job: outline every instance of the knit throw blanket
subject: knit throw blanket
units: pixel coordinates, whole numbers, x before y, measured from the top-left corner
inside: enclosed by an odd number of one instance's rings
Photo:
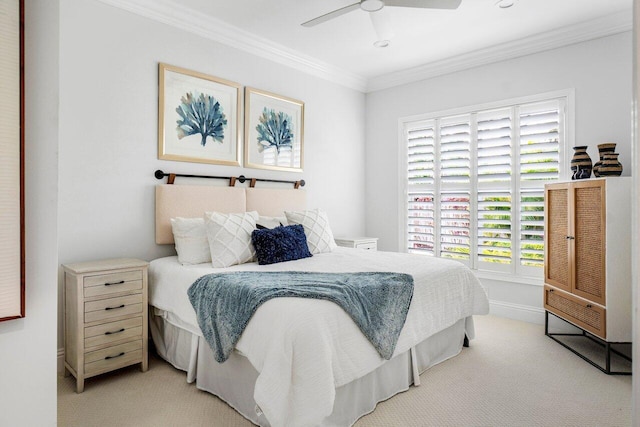
[[[297,297],[327,300],[338,304],[353,320],[383,358],[390,359],[405,321],[413,293],[413,277],[407,274],[383,272],[341,273],[283,272],[237,272],[205,275],[194,282],[188,290],[189,299],[195,310],[199,325],[218,362],[227,360],[252,316],[261,304],[273,298],[282,297]]]

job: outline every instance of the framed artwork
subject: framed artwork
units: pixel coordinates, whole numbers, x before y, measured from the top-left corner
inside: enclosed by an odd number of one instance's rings
[[[8,0],[0,2],[0,83],[0,138],[0,194],[0,205],[0,322],[25,317],[25,215],[24,192],[24,152],[25,130],[24,76],[24,0]]]
[[[216,164],[234,166],[240,166],[240,143],[241,139],[240,116],[240,85],[236,83],[201,73],[165,64],[159,63],[159,119],[158,123],[159,159]]]
[[[245,167],[297,172],[303,172],[303,166],[304,102],[253,88],[245,88],[245,144],[244,148],[245,156]]]

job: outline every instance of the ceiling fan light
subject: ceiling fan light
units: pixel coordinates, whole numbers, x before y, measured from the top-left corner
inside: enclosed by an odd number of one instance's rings
[[[380,0],[362,0],[360,4],[360,8],[368,12],[375,12],[383,8],[384,6],[384,2]]]
[[[512,7],[515,3],[515,0],[498,0],[496,3],[500,8],[504,9]]]
[[[378,41],[374,42],[374,46],[378,48],[384,48],[389,46],[390,44],[390,40],[376,40]]]

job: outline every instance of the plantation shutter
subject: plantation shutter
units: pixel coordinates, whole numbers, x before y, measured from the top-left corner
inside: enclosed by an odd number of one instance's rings
[[[564,119],[568,95],[547,100],[475,110],[471,108],[467,114],[430,117],[426,120],[405,123],[407,163],[406,200],[406,245],[408,252],[458,259],[476,269],[522,276],[541,276],[544,258],[544,184],[560,179],[563,164],[568,162],[563,156],[565,126]]]
[[[556,100],[546,102],[529,104],[521,106],[519,110],[520,187],[520,231],[519,264],[524,271],[533,267],[544,267],[544,183],[556,181],[560,178],[560,149],[563,124],[561,120],[561,114],[564,110],[564,102]]]
[[[512,161],[512,125],[510,109],[477,114],[477,145],[478,179],[479,183],[494,183],[499,182],[509,188],[511,179]]]
[[[409,185],[424,184],[434,184],[434,178],[435,142],[435,130],[432,122],[423,127],[416,128],[408,131],[408,179]]]
[[[512,237],[511,232],[511,226],[512,222],[511,213],[511,194],[507,191],[480,191],[478,194],[478,234],[477,245],[478,261],[483,262],[503,264],[510,264],[512,255],[511,246]]]
[[[435,215],[434,192],[409,192],[408,211],[408,249],[410,253],[421,253],[431,255],[435,255],[434,241],[435,243],[435,225],[434,221]]]
[[[477,220],[477,269],[505,270],[502,266],[511,264],[512,256],[512,220],[511,181],[513,164],[512,159],[512,129],[511,108],[492,111],[480,112],[476,115],[477,119],[477,173],[478,177]]]
[[[522,107],[519,118],[520,126],[520,181],[556,180],[559,178],[559,107],[557,102],[551,103],[535,104]]]
[[[544,189],[537,190],[526,190],[521,192],[520,209],[520,263],[523,266],[536,267],[543,267],[544,263],[544,249],[543,245],[544,233]]]
[[[470,183],[470,177],[471,166],[470,155],[470,124],[467,117],[464,121],[455,120],[449,123],[441,123],[440,134],[440,177],[442,183]]]
[[[435,227],[434,223],[435,213],[434,193],[435,173],[435,125],[434,121],[428,121],[408,130],[407,134],[408,180],[410,187],[408,194],[407,231],[407,248],[410,253],[420,253],[435,256]]]
[[[466,192],[442,192],[440,199],[440,256],[450,258],[465,260],[469,260],[470,256],[470,193]]]

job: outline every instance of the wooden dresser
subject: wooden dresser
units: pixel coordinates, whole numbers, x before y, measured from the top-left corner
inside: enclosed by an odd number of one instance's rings
[[[135,259],[112,259],[99,261],[63,265],[64,270],[65,374],[71,373],[76,379],[77,393],[84,391],[84,379],[130,365],[140,363],[143,373],[148,367],[147,272],[148,262]]]
[[[627,177],[592,179],[545,185],[545,271],[544,304],[547,315],[551,313],[601,340],[609,353],[611,344],[630,343],[632,338],[631,275],[631,178]],[[609,366],[599,367],[607,373],[611,373]],[[606,357],[608,366],[610,353]]]

